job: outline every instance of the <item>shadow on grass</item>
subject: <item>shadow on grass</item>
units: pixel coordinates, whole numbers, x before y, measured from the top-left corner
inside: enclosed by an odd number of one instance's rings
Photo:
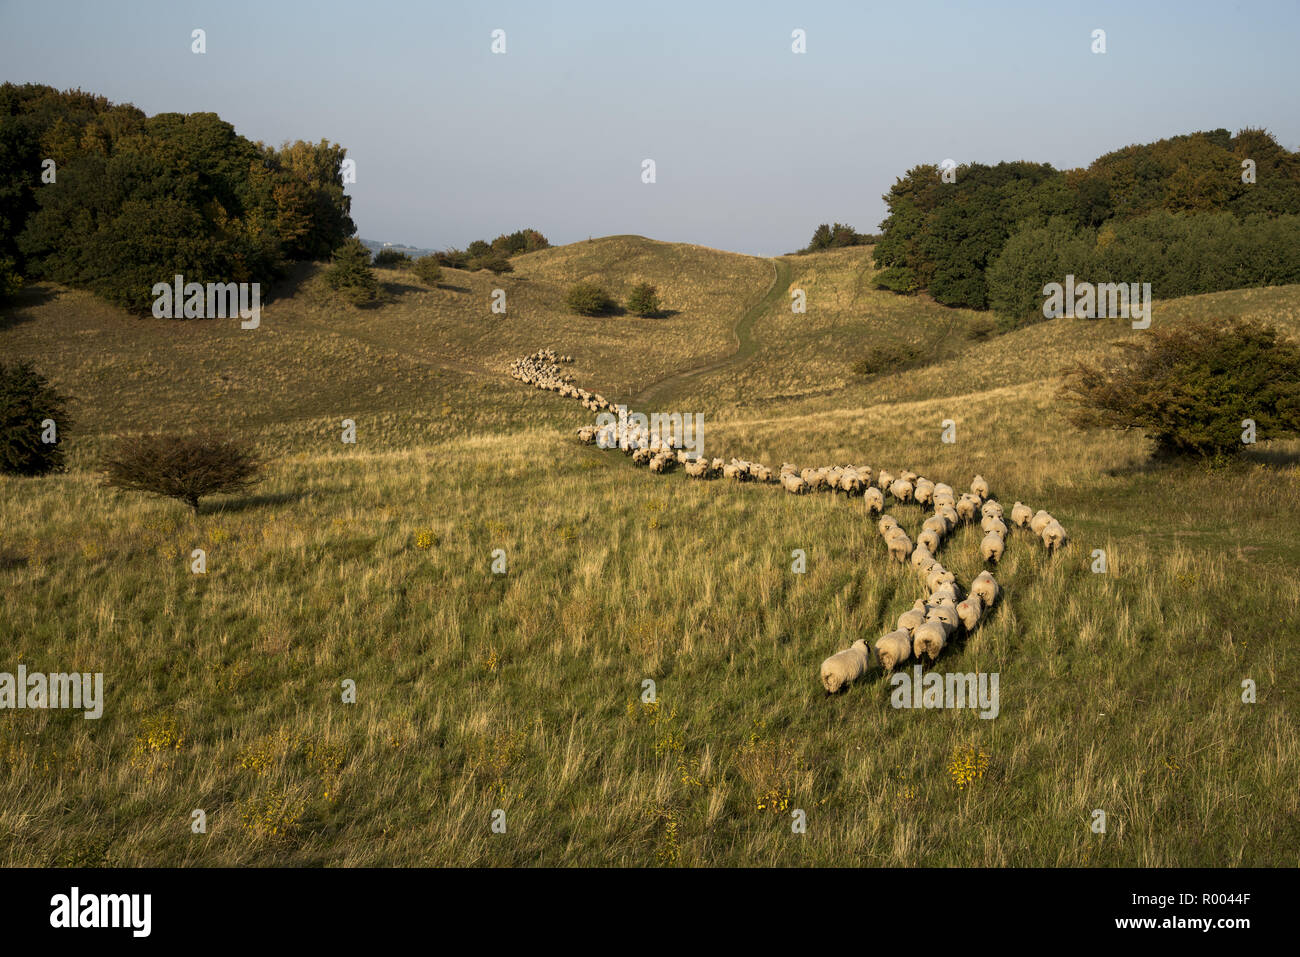
[[[36,318],[25,311],[45,304],[57,298],[57,292],[42,285],[34,285],[19,290],[11,299],[9,306],[0,311],[0,330],[4,330],[32,320]]]
[[[198,514],[211,514],[234,513],[267,506],[296,503],[304,499],[307,494],[300,492],[288,492],[284,493],[270,493],[244,496],[201,505]]]

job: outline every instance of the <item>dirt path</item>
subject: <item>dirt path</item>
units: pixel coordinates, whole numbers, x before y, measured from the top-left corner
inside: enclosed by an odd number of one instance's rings
[[[753,327],[759,316],[774,305],[784,294],[791,280],[791,270],[789,264],[780,259],[771,259],[774,269],[773,281],[762,298],[743,313],[732,330],[736,340],[736,349],[730,354],[658,380],[629,400],[629,406],[635,409],[646,409],[653,403],[662,401],[689,381],[732,365],[737,365],[749,359],[756,350],[757,343],[752,334]]]

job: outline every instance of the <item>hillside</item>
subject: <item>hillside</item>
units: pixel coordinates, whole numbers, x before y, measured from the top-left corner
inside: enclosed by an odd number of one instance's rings
[[[134,319],[81,293],[36,284],[0,316],[0,355],[30,357],[76,400],[71,471],[37,481],[0,477],[0,642],[30,668],[105,671],[109,702],[99,722],[64,712],[27,712],[0,728],[0,860],[7,864],[1130,865],[1300,865],[1300,742],[1287,698],[1300,683],[1299,598],[1300,443],[1264,443],[1239,465],[1214,471],[1151,463],[1139,437],[1069,430],[1053,398],[1059,367],[1132,332],[1119,323],[1054,320],[976,343],[967,336],[979,315],[870,289],[869,247],[769,260],[621,235],[519,256],[506,276],[448,270],[441,288],[381,270],[392,303],[366,311],[333,303],[310,264],[275,294],[255,332],[233,323]],[[975,635],[940,659],[942,670],[1001,673],[1001,714],[988,722],[967,711],[894,711],[881,674],[832,698],[816,682],[818,663],[860,635],[873,641],[917,596],[915,570],[890,563],[860,500],[654,474],[572,438],[589,412],[506,377],[508,361],[544,345],[573,355],[577,383],[657,409],[705,412],[707,455],[911,468],[961,486],[981,471],[998,498],[1052,509],[1074,540],[1058,557],[1017,532],[998,571],[1005,597]],[[253,433],[277,461],[254,494],[217,501],[196,517],[174,504],[103,490],[89,466],[114,433],[216,422]],[[1156,301],[1156,323],[1209,311],[1261,316],[1300,332],[1300,286]],[[581,318],[563,312],[563,291],[576,279],[599,279],[618,297],[639,280],[658,284],[672,316]],[[926,361],[916,369],[861,379],[848,368],[872,342],[915,343]],[[963,582],[978,569],[978,529],[963,527],[944,550]],[[953,769],[967,747],[988,756],[987,775],[959,789]],[[192,808],[207,809],[211,833],[197,840],[187,825]],[[789,808],[807,810],[808,834],[791,837]],[[491,289],[507,289],[509,315],[489,314]],[[339,443],[341,418],[357,419],[358,445]],[[509,815],[508,840],[488,830],[495,808]],[[791,314],[789,288],[808,292],[808,314]],[[189,574],[193,548],[207,549],[208,574]],[[1090,573],[1092,549],[1106,549],[1110,573]],[[1110,815],[1106,836],[1088,830],[1094,808]],[[658,707],[639,703],[645,679],[657,682]],[[1245,677],[1259,683],[1258,704],[1240,702]],[[342,679],[357,682],[357,705],[340,703]],[[938,440],[944,418],[957,420],[956,445]],[[807,551],[808,573],[790,574],[793,549]],[[507,575],[488,572],[496,548],[508,555]],[[915,528],[920,508],[899,505],[898,520]]]

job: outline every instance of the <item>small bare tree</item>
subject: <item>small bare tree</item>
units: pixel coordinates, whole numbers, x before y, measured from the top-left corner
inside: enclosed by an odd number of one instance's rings
[[[212,435],[193,435],[157,434],[123,438],[102,463],[106,486],[148,493],[178,499],[198,512],[200,498],[207,495],[245,491],[259,480],[264,463],[249,446],[229,438]]]

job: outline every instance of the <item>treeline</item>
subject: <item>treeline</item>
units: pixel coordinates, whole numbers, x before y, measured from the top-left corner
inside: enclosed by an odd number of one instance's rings
[[[502,234],[490,242],[483,240],[474,240],[464,250],[453,247],[433,254],[439,264],[451,268],[475,270],[486,268],[498,273],[512,271],[507,259],[515,255],[549,248],[549,242],[543,234],[533,228],[525,228],[509,234]]]
[[[801,255],[836,248],[852,246],[868,245],[877,241],[879,237],[872,234],[860,234],[851,226],[837,222],[833,224],[822,224],[817,227],[809,244],[805,247],[796,251],[790,255]]]
[[[1270,219],[1300,215],[1300,154],[1285,150],[1267,131],[1247,129],[1234,136],[1222,129],[1166,139],[1105,154],[1084,170],[1058,171],[1047,164],[1021,162],[959,165],[946,179],[937,165],[917,166],[897,181],[884,198],[889,210],[873,255],[878,267],[877,286],[903,293],[925,290],[940,304],[981,309],[991,307],[1017,320],[1027,314],[1032,299],[1041,303],[1041,275],[1059,282],[1064,272],[1046,273],[1048,268],[1072,272],[1082,281],[1108,281],[1087,271],[1114,261],[1126,281],[1151,282],[1157,298],[1274,282],[1293,282],[1293,253],[1271,254],[1254,266],[1244,262],[1245,249],[1260,250],[1277,241],[1292,242],[1292,225]],[[1017,281],[1031,284],[1026,289],[1009,288]],[[1171,258],[1194,257],[1176,265]]]
[[[45,85],[0,85],[0,276],[7,266],[18,275],[88,289],[112,302],[138,312],[150,311],[153,285],[181,273],[187,282],[271,282],[293,261],[326,259],[355,229],[341,176],[346,150],[325,140],[315,144],[299,141],[276,149],[240,136],[231,125],[212,113],[145,115],[140,109],[77,90],[61,92]]]

